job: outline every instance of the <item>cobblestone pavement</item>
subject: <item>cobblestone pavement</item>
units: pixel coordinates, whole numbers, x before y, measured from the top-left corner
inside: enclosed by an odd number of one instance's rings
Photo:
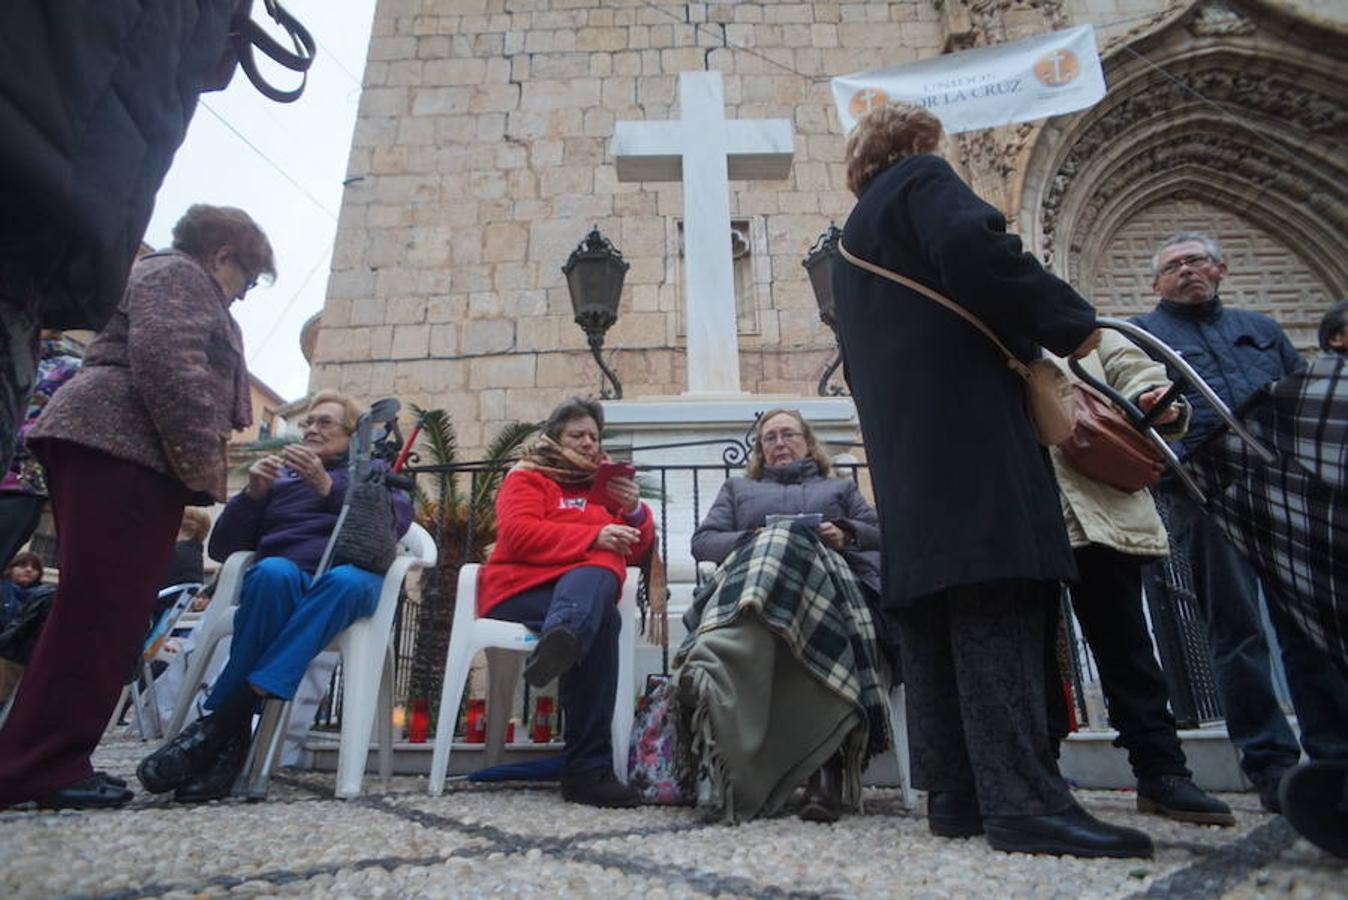
[[[1228,795],[1239,822],[1231,829],[1184,825],[1137,813],[1129,792],[1079,792],[1081,803],[1101,817],[1142,828],[1156,839],[1155,860],[1086,860],[1000,854],[989,849],[982,839],[942,840],[929,835],[920,811],[905,811],[895,790],[867,789],[865,815],[848,816],[834,826],[808,824],[790,814],[733,828],[705,822],[697,810],[662,808],[608,811],[565,804],[554,787],[453,784],[442,798],[428,797],[425,778],[398,777],[383,791],[377,777],[368,780],[366,797],[345,802],[334,799],[332,774],[286,770],[275,776],[267,803],[223,802],[186,807],[141,794],[124,810],[105,812],[0,811],[0,897],[112,896],[121,898],[238,896],[437,897],[524,895],[551,897],[998,897],[1348,897],[1348,865],[1297,839],[1283,819],[1261,812],[1254,794]],[[129,778],[146,745],[117,739],[99,749],[97,766]]]

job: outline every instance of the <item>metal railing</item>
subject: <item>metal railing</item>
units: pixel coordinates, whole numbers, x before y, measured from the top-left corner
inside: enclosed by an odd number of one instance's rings
[[[423,573],[420,591],[402,597],[394,626],[396,668],[395,702],[410,710],[413,696],[425,696],[431,716],[435,714],[454,605],[458,568],[465,563],[483,561],[479,516],[457,512],[449,517],[461,522],[455,534],[447,535],[444,515],[428,525],[441,552],[436,567]],[[670,570],[670,582],[700,584],[703,577],[693,562],[685,539],[702,519],[724,480],[742,472],[748,456],[748,444],[743,441],[689,441],[640,448],[645,451],[723,446],[720,463],[669,465],[636,465],[644,496],[655,514],[659,549]],[[1192,590],[1187,561],[1173,546],[1167,566],[1169,590],[1162,596],[1148,596],[1153,632],[1170,691],[1172,708],[1180,727],[1193,727],[1222,717],[1202,616]],[[514,461],[477,462],[419,465],[407,469],[424,487],[437,482],[442,488],[453,478],[460,497],[478,497],[482,478],[507,471]],[[1076,637],[1080,628],[1070,616],[1070,605],[1064,602],[1072,654],[1068,673],[1080,711],[1084,713],[1083,683],[1097,678],[1094,662]],[[853,479],[869,494],[866,463],[835,460],[835,474]],[[320,711],[320,725],[334,726],[341,703],[332,701]],[[649,605],[644,583],[638,593],[641,628],[645,628]],[[669,671],[669,647],[664,646],[661,657],[661,670]],[[684,545],[671,547],[671,533],[678,533]],[[829,447],[844,450],[856,444],[829,442]],[[334,696],[340,685],[340,670],[334,678]],[[623,448],[612,448],[615,456],[624,456]]]

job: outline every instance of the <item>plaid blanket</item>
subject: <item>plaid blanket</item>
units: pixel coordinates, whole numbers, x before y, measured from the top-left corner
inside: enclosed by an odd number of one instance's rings
[[[816,680],[857,709],[862,724],[843,746],[845,772],[856,782],[847,793],[860,794],[860,773],[873,755],[884,752],[891,744],[887,690],[881,675],[880,655],[874,621],[859,584],[844,558],[823,544],[813,530],[797,523],[780,523],[760,530],[754,539],[738,547],[699,590],[683,620],[689,631],[673,662],[680,667],[700,635],[735,623],[748,610],[756,614]]]
[[[1269,466],[1236,435],[1225,429],[1199,447],[1185,460],[1188,468],[1208,497],[1207,509],[1219,526],[1257,568],[1270,601],[1278,603],[1314,643],[1348,674],[1348,387],[1344,357],[1335,355],[1316,358],[1303,373],[1287,376],[1258,393],[1241,411],[1241,420],[1278,455],[1276,462]]]

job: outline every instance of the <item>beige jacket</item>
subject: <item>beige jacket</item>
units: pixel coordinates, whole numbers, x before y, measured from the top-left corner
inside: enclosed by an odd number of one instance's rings
[[[1090,543],[1100,544],[1131,555],[1161,558],[1169,553],[1167,535],[1149,491],[1145,489],[1130,494],[1092,479],[1067,464],[1058,448],[1053,447],[1051,456],[1060,489],[1060,496],[1070,543],[1074,549]],[[1105,329],[1099,349],[1082,360],[1083,368],[1132,400],[1153,387],[1168,384],[1164,366],[1154,361],[1119,333]],[[1176,438],[1182,435],[1188,424],[1189,408],[1184,406],[1179,421],[1163,430],[1164,437]],[[1054,359],[1067,371],[1066,360]]]

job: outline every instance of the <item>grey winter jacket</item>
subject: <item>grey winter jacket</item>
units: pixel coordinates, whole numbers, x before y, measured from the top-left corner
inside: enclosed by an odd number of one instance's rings
[[[766,515],[779,514],[819,513],[853,537],[842,552],[860,581],[878,594],[880,590],[880,536],[877,513],[861,494],[852,478],[821,476],[814,460],[807,457],[786,466],[764,468],[761,478],[734,477],[725,481],[712,505],[691,539],[692,554],[696,560],[720,564],[745,535],[764,526]]]

